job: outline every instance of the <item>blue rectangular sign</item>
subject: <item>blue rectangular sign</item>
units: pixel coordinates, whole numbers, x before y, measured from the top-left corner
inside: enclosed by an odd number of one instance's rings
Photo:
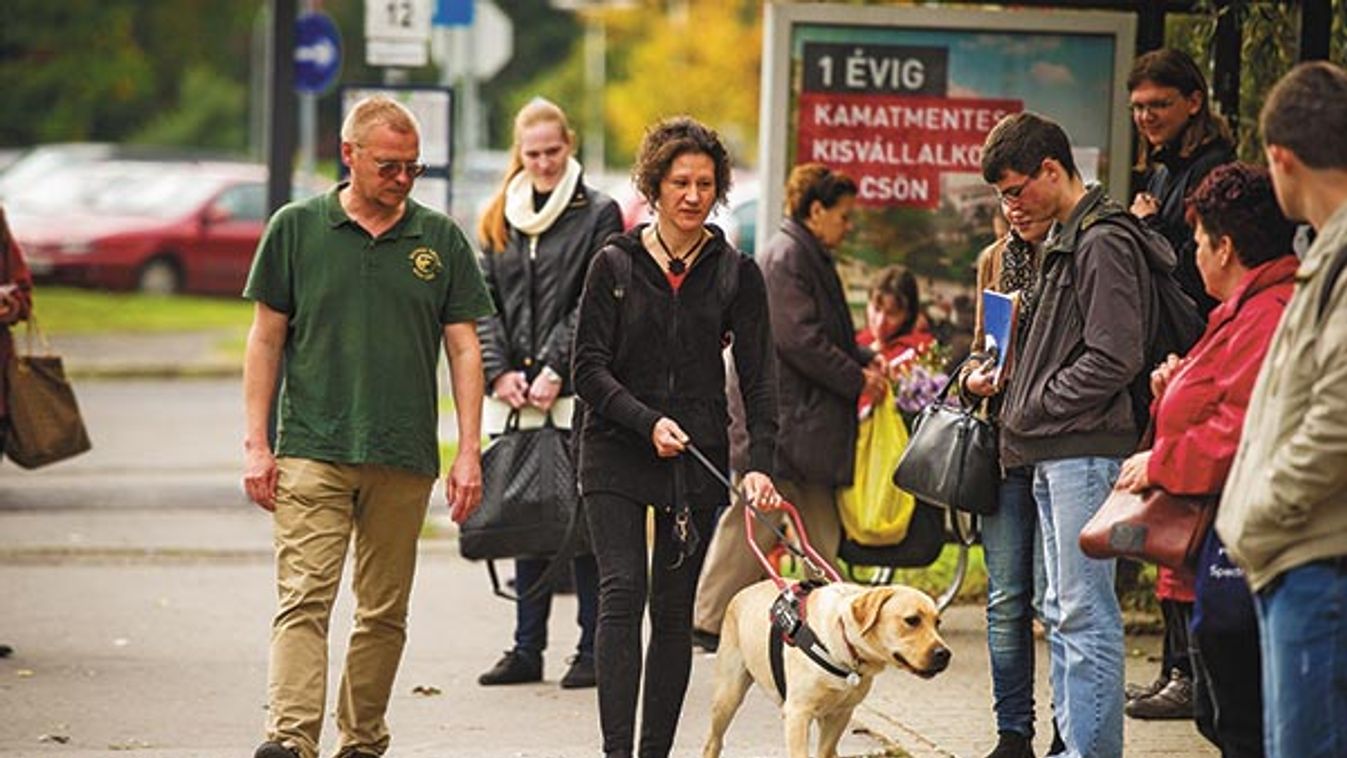
[[[471,26],[474,20],[475,0],[437,0],[435,13],[432,19],[432,24],[436,26]]]

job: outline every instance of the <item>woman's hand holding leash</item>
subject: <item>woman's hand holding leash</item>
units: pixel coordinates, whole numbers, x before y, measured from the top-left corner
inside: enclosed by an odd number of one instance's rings
[[[770,478],[765,474],[754,470],[745,474],[740,485],[744,495],[754,506],[763,511],[770,511],[780,508],[782,499]]]
[[[684,451],[689,437],[673,419],[666,417],[662,417],[656,423],[652,431],[652,442],[659,457],[664,458],[675,457]]]

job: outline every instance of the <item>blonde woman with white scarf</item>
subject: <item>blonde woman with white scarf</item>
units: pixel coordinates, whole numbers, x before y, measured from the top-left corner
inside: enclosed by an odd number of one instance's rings
[[[484,212],[478,226],[482,267],[497,314],[478,322],[486,384],[490,391],[484,414],[486,431],[498,431],[510,409],[520,411],[521,424],[540,424],[548,415],[558,427],[570,428],[572,333],[585,276],[591,258],[609,235],[623,231],[617,202],[585,184],[581,168],[573,155],[576,139],[564,112],[552,102],[536,97],[516,114],[510,163],[501,187]],[[518,602],[514,644],[492,668],[478,678],[481,685],[496,685],[541,681],[552,595],[548,590]],[[564,689],[595,686],[593,647],[597,612],[597,571],[593,555],[576,556],[573,561],[581,639],[560,684]],[[518,558],[516,563],[515,590],[523,598],[546,568],[547,558]]]

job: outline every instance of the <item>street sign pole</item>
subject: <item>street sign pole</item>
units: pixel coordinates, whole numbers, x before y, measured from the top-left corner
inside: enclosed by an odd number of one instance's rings
[[[296,22],[296,0],[270,0],[269,74],[268,105],[266,116],[268,138],[266,151],[268,168],[267,205],[269,213],[273,213],[290,199],[296,136],[296,123],[294,101],[294,45]]]

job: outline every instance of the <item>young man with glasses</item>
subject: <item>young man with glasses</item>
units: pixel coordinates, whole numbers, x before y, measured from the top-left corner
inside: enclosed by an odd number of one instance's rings
[[[981,165],[984,179],[995,187],[1005,207],[1025,224],[1050,221],[1055,226],[1042,254],[1036,306],[1018,354],[1014,374],[1004,386],[1000,442],[1001,463],[1006,469],[1033,466],[1033,494],[1042,535],[1047,583],[1043,611],[1049,631],[1053,709],[1068,757],[1117,758],[1122,755],[1124,639],[1121,612],[1113,589],[1114,562],[1085,558],[1077,542],[1080,529],[1106,499],[1125,456],[1135,449],[1138,437],[1129,385],[1144,366],[1150,292],[1147,252],[1123,225],[1102,220],[1111,214],[1126,213],[1097,186],[1086,188],[1075,166],[1068,137],[1056,123],[1028,112],[1006,117],[991,131],[984,146]],[[1152,263],[1173,269],[1172,251],[1169,260]]]
[[[425,170],[419,160],[419,130],[413,114],[396,102],[378,95],[355,104],[342,127],[341,155],[351,177],[328,193],[279,210],[259,246],[244,293],[256,306],[245,354],[245,488],[250,499],[273,514],[279,608],[272,624],[266,738],[254,758],[316,758],[326,704],[327,630],[349,544],[354,539],[355,618],[338,699],[339,758],[371,758],[383,754],[390,740],[384,715],[402,652],[419,535],[438,465],[436,368],[442,343],[448,356],[461,446],[444,483],[452,518],[461,523],[476,507],[481,497],[480,428],[483,375],[475,321],[493,311],[471,244],[449,218],[409,199],[414,179]],[[267,444],[267,422],[276,380],[283,370],[276,451]]]

